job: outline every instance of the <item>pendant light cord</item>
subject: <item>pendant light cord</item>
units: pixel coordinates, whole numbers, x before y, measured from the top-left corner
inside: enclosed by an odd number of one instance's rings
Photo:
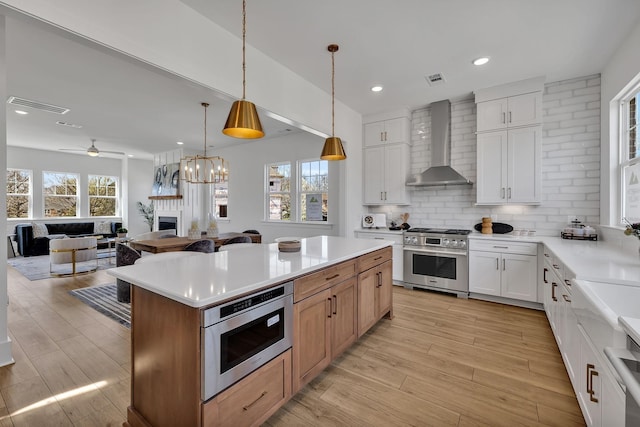
[[[200,104],[204,107],[204,155],[205,159],[207,156],[206,152],[207,148],[207,142],[206,144],[207,136],[207,108],[210,104],[202,102],[204,103]]]
[[[246,84],[246,76],[245,78],[246,72],[245,48],[246,34],[246,0],[243,0],[242,23],[242,68],[243,80],[242,85],[243,89],[242,94],[242,99],[244,100],[246,96],[245,90]]]
[[[335,68],[334,53],[332,50],[331,54],[332,60],[332,112],[332,137],[336,136],[335,135],[335,129],[334,131],[335,123],[334,125],[335,109],[334,105],[335,91],[334,87],[335,85]]]

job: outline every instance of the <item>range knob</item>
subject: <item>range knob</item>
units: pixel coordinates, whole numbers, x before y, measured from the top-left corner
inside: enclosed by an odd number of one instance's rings
[[[462,240],[459,243],[459,247],[462,248],[466,248],[466,241]]]
[[[454,248],[457,248],[459,243],[457,240],[452,240],[450,246]]]
[[[447,247],[451,246],[450,245],[450,240],[448,238],[444,238],[442,241],[442,246]]]

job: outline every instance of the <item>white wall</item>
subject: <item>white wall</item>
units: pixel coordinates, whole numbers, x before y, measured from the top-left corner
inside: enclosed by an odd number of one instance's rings
[[[535,229],[539,235],[557,236],[566,223],[568,215],[575,215],[590,224],[599,225],[600,127],[600,77],[596,75],[545,84],[543,96],[542,179],[541,206],[505,206],[501,207],[475,206],[477,188],[466,186],[414,187],[410,190],[411,206],[378,208],[371,210],[387,213],[388,219],[397,219],[402,212],[410,213],[409,224],[413,226],[471,228],[485,216],[497,214],[497,222],[505,222],[517,229]],[[474,183],[477,175],[476,155],[476,108],[473,98],[452,102],[451,141],[451,166]],[[430,166],[430,108],[413,111],[412,125],[411,172],[418,173]]]
[[[619,157],[618,140],[618,125],[619,119],[617,99],[629,84],[640,72],[640,55],[638,55],[638,46],[640,46],[640,22],[631,32],[625,41],[612,56],[602,73],[601,122],[602,126],[601,141],[602,150],[601,155],[602,172],[601,187],[601,213],[603,225],[618,226],[621,214],[620,205],[618,161]]]
[[[340,162],[329,162],[330,187],[329,196],[329,221],[332,225],[313,223],[280,223],[264,221],[265,186],[265,165],[270,163],[290,161],[293,169],[297,160],[318,159],[324,143],[324,139],[305,132],[297,132],[292,135],[240,144],[215,150],[214,155],[222,156],[228,161],[230,170],[228,220],[219,220],[219,228],[221,232],[238,231],[249,229],[256,229],[262,233],[263,242],[272,242],[274,238],[282,236],[292,236],[305,237],[319,235],[335,235],[339,234],[337,217],[342,197],[340,193],[341,172]]]
[[[123,223],[129,231],[129,236],[134,236],[143,233],[148,232],[149,228],[143,217],[139,214],[136,206],[138,201],[148,205],[150,201],[148,198],[151,194],[153,179],[153,164],[152,160],[126,159],[123,162],[123,188],[127,188],[126,208],[126,212],[123,211]]]

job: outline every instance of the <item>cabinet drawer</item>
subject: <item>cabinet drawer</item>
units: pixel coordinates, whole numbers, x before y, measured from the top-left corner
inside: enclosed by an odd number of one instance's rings
[[[328,268],[321,271],[304,276],[294,280],[294,302],[297,302],[322,290],[326,289],[351,277],[355,276],[356,272],[356,260],[351,260]]]
[[[261,424],[291,397],[291,350],[288,350],[242,380],[230,388],[224,391],[202,406],[203,426],[207,427],[230,426],[234,427],[245,426],[257,426]]]
[[[370,232],[356,232],[356,238],[368,239],[381,240],[386,240],[391,241],[395,244],[403,245],[403,234],[374,233]]]
[[[516,242],[492,240],[484,240],[480,241],[475,239],[469,239],[469,250],[473,250],[493,252],[508,253],[528,255],[537,255],[537,243],[521,242]]]
[[[375,266],[383,263],[387,261],[392,259],[392,247],[388,247],[362,256],[358,258],[359,266],[359,272],[365,271]]]

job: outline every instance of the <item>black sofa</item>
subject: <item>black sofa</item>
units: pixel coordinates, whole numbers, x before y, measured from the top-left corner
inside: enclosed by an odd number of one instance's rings
[[[15,228],[15,239],[17,243],[18,251],[21,255],[25,257],[49,254],[49,237],[45,237],[33,238],[32,224],[18,224]],[[45,224],[50,235],[64,235],[78,237],[99,235],[94,232],[94,222],[83,222],[81,223],[61,223]],[[111,222],[110,226],[111,230],[111,234],[98,234],[104,237],[116,237],[116,230],[122,226],[122,222]]]

